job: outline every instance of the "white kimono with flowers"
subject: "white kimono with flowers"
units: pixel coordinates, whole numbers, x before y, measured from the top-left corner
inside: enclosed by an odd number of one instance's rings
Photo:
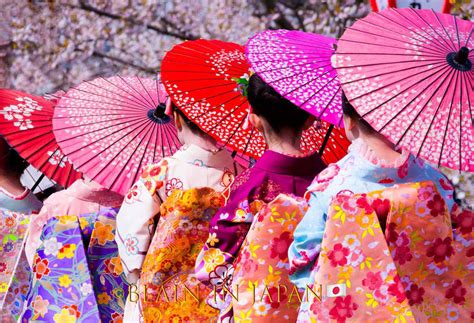
[[[198,187],[209,187],[225,193],[229,190],[234,178],[240,170],[240,166],[234,161],[227,150],[219,150],[214,152],[208,151],[196,145],[189,145],[182,148],[171,157],[164,159],[157,164],[148,166],[144,171],[139,181],[132,186],[123,203],[117,217],[117,223],[116,240],[123,266],[128,282],[138,286],[138,277],[153,234],[161,234],[153,231],[158,219],[161,202],[165,200],[174,189],[188,189]],[[136,322],[140,320],[140,312],[138,308],[138,303],[133,301],[133,295],[127,299],[124,322]]]

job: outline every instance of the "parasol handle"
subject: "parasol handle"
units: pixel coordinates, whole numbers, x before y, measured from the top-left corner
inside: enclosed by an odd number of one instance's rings
[[[153,116],[158,119],[164,119],[166,116],[165,112],[166,108],[166,105],[164,103],[160,103],[155,109],[153,113]]]
[[[465,65],[468,59],[469,51],[470,50],[466,47],[461,47],[454,57],[454,59],[458,64]]]
[[[447,61],[451,67],[461,71],[470,71],[472,67],[472,63],[469,59],[469,55],[470,51],[467,47],[464,46],[460,48],[458,52],[452,52],[447,55]]]

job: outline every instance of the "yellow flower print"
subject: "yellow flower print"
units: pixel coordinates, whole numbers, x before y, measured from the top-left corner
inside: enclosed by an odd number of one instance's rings
[[[69,259],[73,258],[74,254],[74,253],[77,248],[76,244],[66,244],[60,249],[57,256],[59,260],[60,259],[69,258]]]
[[[336,211],[334,216],[333,219],[340,219],[341,223],[344,224],[345,222],[346,217],[346,213],[344,211],[341,207],[336,205],[335,207],[334,205],[334,210]]]
[[[213,246],[217,243],[219,242],[219,238],[218,240],[217,235],[216,233],[210,233],[210,234],[207,241],[206,242],[208,245]]]
[[[6,293],[8,289],[8,285],[7,283],[3,283],[1,284],[0,285],[0,293]]]
[[[62,309],[60,313],[55,314],[53,318],[54,320],[54,322],[63,323],[75,323],[76,321],[76,317],[75,315],[71,315],[68,309]]]
[[[204,259],[206,272],[211,272],[215,267],[224,263],[225,259],[224,255],[220,249],[212,248],[211,248],[205,252],[203,259]]]
[[[112,226],[101,222],[96,222],[92,233],[92,239],[97,239],[99,244],[101,245],[105,245],[108,241],[114,241],[114,235],[112,232]]]
[[[348,288],[351,288],[351,283],[350,279],[352,276],[352,275],[354,268],[351,266],[345,266],[340,269],[338,273],[338,284],[340,284],[345,283]]]
[[[65,215],[63,216],[59,216],[58,219],[61,224],[66,224],[70,222],[75,222],[77,218],[75,215]]]
[[[67,288],[68,287],[71,285],[72,281],[69,276],[69,275],[66,274],[60,277],[59,276],[59,280],[60,286]]]
[[[103,293],[98,294],[98,302],[101,306],[103,304],[107,304],[109,303],[111,299],[109,295],[105,292],[101,292]]]
[[[373,308],[376,308],[379,304],[375,299],[373,295],[369,293],[366,293],[365,295],[367,298],[366,305]]]
[[[82,217],[80,217],[79,220],[81,229],[83,230],[89,226],[89,223],[86,218]]]

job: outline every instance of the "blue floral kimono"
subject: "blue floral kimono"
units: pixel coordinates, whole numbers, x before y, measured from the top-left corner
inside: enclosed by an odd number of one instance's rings
[[[406,152],[402,154],[396,162],[389,164],[372,156],[370,148],[359,139],[353,142],[349,148],[348,155],[336,163],[330,165],[318,175],[308,189],[307,196],[310,206],[307,212],[297,227],[294,233],[294,240],[289,249],[290,271],[292,282],[299,288],[305,288],[307,284],[312,284],[312,270],[318,258],[327,218],[327,211],[333,197],[340,194],[346,194],[365,193],[389,187],[395,184],[410,182],[418,182],[430,180],[436,184],[440,193],[450,209],[454,204],[452,184],[437,170]],[[437,208],[436,200],[432,206]]]

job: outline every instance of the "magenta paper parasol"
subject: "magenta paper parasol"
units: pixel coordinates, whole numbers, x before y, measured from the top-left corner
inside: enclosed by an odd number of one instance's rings
[[[181,146],[173,120],[168,116],[164,114],[167,96],[161,83],[157,80],[135,77],[126,77],[116,76],[108,78],[99,78],[92,81],[82,83],[78,86],[68,91],[60,100],[55,110],[53,124],[55,134],[61,147],[66,155],[73,161],[74,165],[89,177],[107,188],[124,195],[138,178],[144,166],[157,162],[163,158],[172,155]]]
[[[0,135],[3,136],[10,146],[16,150],[20,155],[24,159],[47,177],[64,187],[68,187],[78,179],[83,175],[77,171],[72,163],[62,152],[57,142],[53,132],[53,116],[55,108],[53,102],[42,97],[31,95],[20,91],[7,89],[0,89]],[[39,179],[32,187],[33,192],[42,179],[41,175]]]
[[[249,40],[246,46],[246,56],[250,63],[253,70],[267,83],[283,96],[294,104],[321,119],[339,127],[343,127],[341,103],[341,88],[336,71],[331,64],[331,57],[335,51],[336,39],[316,34],[299,31],[277,30],[268,30],[258,34]]]
[[[377,13],[372,13],[349,28],[340,39],[334,62],[344,91],[350,101],[365,120],[395,144],[430,162],[450,168],[466,171],[474,171],[473,84],[474,73],[472,67],[474,56],[472,52],[474,45],[473,22],[458,19],[450,15],[427,10],[401,9],[390,9]]]

